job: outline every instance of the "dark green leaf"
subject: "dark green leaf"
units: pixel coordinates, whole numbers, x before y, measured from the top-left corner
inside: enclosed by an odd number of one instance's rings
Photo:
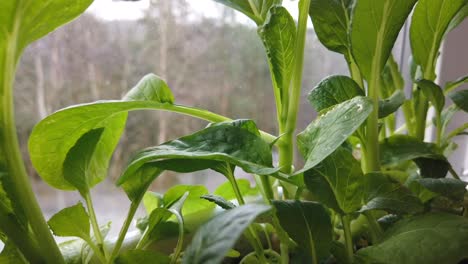
[[[364,92],[354,80],[346,76],[331,76],[321,81],[309,94],[307,98],[316,111],[319,112],[326,109],[351,99],[357,96],[365,96]]]
[[[434,70],[442,40],[447,30],[450,23],[460,10],[466,3],[466,0],[419,0],[416,6],[412,16],[410,31],[410,41],[415,62],[422,67],[422,73],[430,74],[434,74],[425,72],[429,70]],[[425,75],[425,79],[430,77]]]
[[[157,167],[152,166],[147,164],[141,167],[137,170],[130,176],[132,179],[121,184],[121,188],[122,187],[126,193],[131,202],[140,202],[140,199],[143,197],[149,186],[163,171]]]
[[[412,194],[410,190],[405,187],[399,182],[384,174],[378,173],[365,174],[365,190],[361,190],[365,195],[364,202],[365,200],[365,205],[359,210],[362,212],[369,210],[384,210],[390,213],[396,213],[409,214],[421,212],[424,208],[420,200]]]
[[[65,180],[75,187],[82,195],[89,193],[89,190],[95,185],[102,181],[106,175],[99,175],[96,171],[92,171],[91,168],[96,168],[99,166],[93,166],[92,164],[99,161],[92,160],[93,155],[104,129],[102,128],[91,130],[80,137],[73,147],[69,151],[67,154],[63,164],[63,173]]]
[[[386,99],[382,100],[379,101],[379,110],[378,117],[381,118],[387,117],[389,115],[397,111],[400,106],[404,103],[406,98],[405,97],[404,92],[401,90],[397,90],[392,96]]]
[[[294,52],[296,37],[296,26],[294,20],[286,9],[280,6],[275,6],[270,9],[268,17],[264,24],[258,29],[258,33],[262,40],[265,47],[268,58],[271,73],[276,94],[280,95],[280,103],[287,97],[293,68],[294,58]]]
[[[297,137],[298,147],[306,161],[304,168],[295,173],[298,174],[308,170],[318,164],[342,144],[366,119],[372,111],[372,104],[369,98],[359,96],[339,104],[335,106],[325,114],[319,117],[302,132]]]
[[[256,217],[263,213],[267,212],[270,208],[269,206],[254,204],[248,204],[221,213],[200,227],[194,236],[190,245],[186,248],[183,259],[184,264],[191,264],[220,263],[247,227],[254,221]]]
[[[134,263],[143,264],[169,264],[171,259],[167,256],[158,252],[142,250],[130,250],[125,252],[121,253],[115,261],[116,264],[136,264]]]
[[[353,0],[311,0],[309,13],[313,24],[315,33],[322,44],[330,50],[343,54],[348,54],[349,50],[348,32],[351,14],[351,11]]]
[[[468,83],[468,76],[463,76],[465,77],[461,77],[454,81],[448,82],[445,85],[444,90],[445,92],[449,92],[466,83]],[[468,8],[465,9],[467,9],[468,11]],[[466,6],[468,7],[468,5]]]
[[[466,187],[468,183],[464,182],[460,180],[449,178],[444,178],[436,179],[427,178],[423,179],[419,179],[416,181],[429,190],[433,192],[457,201],[463,201],[465,193],[467,192]]]
[[[452,92],[448,94],[448,95],[453,102],[460,108],[464,111],[467,112],[468,112],[468,89],[464,89],[466,90],[461,90]]]
[[[433,82],[428,80],[422,79],[423,80],[418,80],[416,83],[418,86],[423,92],[425,96],[432,104],[438,113],[441,113],[444,107],[445,103],[445,97],[443,93],[442,88]]]
[[[363,173],[361,169],[361,164],[353,156],[351,152],[343,148],[339,148],[319,164],[313,168],[304,173],[304,180],[307,187],[312,193],[317,200],[341,214],[346,213],[352,213],[358,210],[362,205],[363,198],[365,194],[362,190],[364,180]]]
[[[295,200],[297,201],[273,201],[273,205],[276,210],[276,214],[279,220],[281,225],[290,236],[298,245],[301,249],[301,253],[307,255],[306,262],[303,263],[320,263],[320,261],[325,260],[330,254],[332,239],[332,226],[330,217],[326,209],[321,204],[312,202],[304,202]],[[316,256],[312,256],[310,252],[315,252]],[[314,261],[313,257],[317,257]]]
[[[468,246],[468,219],[451,214],[431,213],[405,219],[399,222],[385,232],[384,236],[377,245],[371,246],[358,251],[357,256],[361,261],[358,263],[377,263],[382,264],[405,263],[422,263],[429,264],[452,263],[457,263],[468,256],[466,249]]]
[[[423,177],[432,178],[440,178],[445,177],[446,174],[450,165],[445,157],[441,153],[435,144],[422,142],[413,137],[404,135],[395,135],[383,140],[380,144],[380,156],[382,165],[389,166],[398,164],[405,161],[412,160],[417,164],[420,169],[420,173]]]
[[[226,210],[232,209],[236,207],[236,205],[222,197],[221,196],[208,194],[209,195],[205,195],[201,196],[201,198],[214,203],[220,207]]]
[[[414,5],[417,0],[382,0],[378,1],[372,0],[360,0],[355,3],[353,11],[350,34],[352,54],[364,77],[368,80],[379,77],[391,53],[393,47],[401,28],[404,24]]]
[[[81,238],[86,241],[90,241],[90,226],[89,217],[85,209],[81,203],[77,203],[79,204],[63,209],[54,215],[48,222],[51,229],[56,236],[73,236]]]

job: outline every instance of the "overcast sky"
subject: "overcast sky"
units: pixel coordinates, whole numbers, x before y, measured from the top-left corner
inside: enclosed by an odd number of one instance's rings
[[[127,2],[108,0],[95,0],[88,12],[92,12],[103,19],[109,20],[124,19],[137,19],[141,17],[143,12],[149,5],[149,0],[143,0],[135,2]],[[213,0],[189,0],[188,2],[191,4],[194,11],[207,17],[215,17],[219,16],[219,10],[215,7],[220,4],[214,2]],[[288,0],[284,0],[284,4],[290,11],[293,16],[297,19],[297,1]],[[244,19],[243,15],[238,18]]]

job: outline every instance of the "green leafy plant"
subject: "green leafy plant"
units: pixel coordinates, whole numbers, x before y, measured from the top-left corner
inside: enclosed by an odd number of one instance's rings
[[[467,90],[458,87],[467,82],[467,76],[442,85],[436,83],[436,65],[441,44],[446,35],[467,17],[468,4],[467,0],[299,0],[297,23],[279,0],[215,0],[246,15],[258,25],[258,35],[264,46],[270,71],[277,113],[277,136],[262,131],[249,119],[234,120],[199,108],[179,105],[165,81],[153,74],[148,74],[120,100],[107,100],[72,106],[53,113],[35,126],[29,140],[29,153],[34,167],[45,182],[62,191],[77,191],[85,201],[59,211],[46,222],[33,194],[20,153],[16,134],[13,101],[13,86],[17,63],[27,45],[81,14],[93,0],[8,0],[0,2],[0,237],[5,244],[0,260],[9,263],[217,263],[229,258],[238,263],[457,263],[468,258],[466,251],[468,232],[466,183],[460,180],[446,157],[454,147],[453,138],[466,133],[467,123],[452,131],[447,131],[452,117],[456,111],[467,111]],[[127,195],[131,203],[117,239],[106,237],[110,226],[99,222],[94,211],[91,189],[106,178],[108,165],[125,127],[128,112],[134,110],[169,111],[209,121],[208,127],[192,134],[141,150],[132,157],[116,183]],[[305,130],[295,135],[301,90],[307,27],[310,17],[321,44],[330,50],[342,54],[349,68],[350,76],[330,76],[319,83],[308,95],[309,103],[319,114]],[[211,194],[204,186],[178,185],[161,194],[147,191],[150,185],[163,171],[186,173],[210,169],[224,176],[227,181]],[[412,92],[410,98],[405,98],[404,81],[392,54],[393,46],[405,22],[410,24],[410,41],[412,49]],[[142,202],[148,215],[137,222],[138,232],[130,234],[128,230]],[[236,178],[236,168],[254,175],[256,186]],[[305,164],[299,169],[295,169],[295,138]],[[427,125],[436,129],[435,142],[424,142]],[[400,108],[404,114],[405,124],[397,129],[395,114]],[[76,237],[61,244],[55,242],[52,233],[57,236]],[[436,110],[432,121],[428,117],[429,106]],[[278,165],[273,162],[273,151],[279,153]],[[446,96],[455,103],[448,106]]]

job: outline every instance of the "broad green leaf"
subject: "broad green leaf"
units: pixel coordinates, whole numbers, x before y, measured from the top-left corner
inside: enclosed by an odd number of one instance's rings
[[[327,258],[330,254],[332,239],[332,225],[330,216],[327,210],[319,203],[304,201],[273,201],[273,205],[280,223],[283,228],[298,245],[301,250],[301,255],[304,255],[303,263],[319,263]],[[316,256],[312,256],[312,252],[315,252]]]
[[[436,179],[427,178],[423,179],[418,179],[417,182],[429,190],[433,192],[449,198],[456,201],[463,201],[465,193],[467,192],[466,187],[468,183],[460,180],[449,178],[444,178]]]
[[[266,212],[271,209],[269,206],[254,204],[248,204],[221,213],[200,227],[194,236],[190,245],[185,250],[182,263],[187,264],[221,263],[221,262],[228,252],[231,249],[247,227],[261,214]]]
[[[445,97],[443,93],[442,88],[433,82],[428,80],[422,79],[423,80],[418,80],[416,83],[418,86],[422,91],[425,96],[432,104],[438,113],[441,113],[444,107],[445,103]]]
[[[352,99],[357,96],[365,96],[364,92],[354,80],[346,76],[330,76],[321,81],[309,94],[307,98],[316,111],[320,112],[335,105],[339,104],[348,100]]]
[[[430,178],[440,178],[445,177],[446,174],[450,165],[445,157],[441,153],[435,144],[422,142],[413,137],[405,135],[395,135],[383,140],[380,144],[380,156],[382,165],[387,166],[391,166],[409,160],[413,160],[420,169],[420,173],[423,177]]]
[[[362,202],[365,194],[362,189],[365,179],[361,169],[361,165],[353,156],[351,152],[343,148],[339,148],[319,164],[313,168],[304,173],[304,180],[307,187],[312,193],[315,199],[330,208],[341,214],[346,214],[355,212],[362,206]]]
[[[435,73],[429,71],[434,71],[442,40],[452,20],[466,3],[466,0],[419,0],[416,6],[412,16],[410,31],[410,42],[415,62],[421,66],[425,78],[433,79],[436,76],[431,76]]]
[[[372,111],[372,102],[368,98],[359,96],[339,104],[335,106],[325,114],[319,117],[302,132],[297,137],[298,147],[306,161],[303,169],[300,170],[294,174],[302,173],[312,168],[319,163],[339,147],[366,119]]]
[[[360,0],[355,3],[353,11],[350,35],[352,53],[365,79],[369,80],[373,78],[378,78],[382,71],[391,53],[393,47],[401,28],[404,24],[414,5],[417,0],[382,0],[378,1],[372,0]]]
[[[145,193],[143,197],[143,202],[145,209],[148,214],[152,212],[155,209],[163,206],[163,195],[162,195],[158,193],[148,191],[148,192]]]
[[[244,14],[253,20],[257,25],[261,25],[265,19],[268,11],[270,7],[276,4],[280,4],[282,0],[253,0],[255,1],[247,0],[215,0],[213,1],[218,2],[234,9]]]
[[[103,129],[100,139],[93,151],[89,159],[93,161],[88,170],[101,177],[105,177],[109,161],[122,133],[126,123],[127,111],[145,108],[164,109],[170,106],[170,92],[164,82],[155,75],[149,74],[130,91],[127,100],[137,99],[141,101],[104,101],[67,108],[54,113],[43,120],[35,126],[29,139],[29,150],[32,162],[41,177],[49,184],[56,188],[66,190],[72,190],[76,188],[64,178],[63,164],[69,151],[83,135],[94,129]],[[161,94],[150,94],[152,92]],[[148,99],[152,101],[142,101]]]
[[[384,210],[390,213],[403,214],[411,214],[420,212],[424,209],[423,205],[419,199],[411,193],[411,191],[397,181],[386,175],[381,173],[371,173],[365,175],[365,189],[360,191],[364,192],[365,199],[364,197],[365,205],[359,210],[362,212],[369,210]]]
[[[81,238],[86,241],[90,241],[90,225],[89,218],[88,214],[82,204],[78,203],[76,205],[63,209],[54,215],[48,222],[51,229],[56,236],[73,236]]]
[[[231,183],[227,181],[217,187],[213,194],[220,196],[227,200],[232,200],[236,199],[236,196],[233,188]],[[240,192],[243,197],[250,196],[254,196],[259,195],[259,191],[257,187],[251,187],[250,181],[246,179],[237,179],[236,181]]]
[[[404,103],[406,98],[405,97],[404,92],[401,90],[397,90],[391,97],[379,101],[379,110],[378,117],[380,118],[384,118],[397,111],[400,106]]]
[[[100,161],[92,160],[93,155],[104,129],[102,128],[91,130],[83,135],[68,152],[63,164],[63,173],[65,180],[75,187],[83,196],[96,184],[103,180],[106,175],[100,175],[96,172],[89,169],[93,168],[97,168],[99,165],[93,166],[93,163]]]
[[[224,197],[216,195],[207,194],[200,197],[206,200],[214,203],[223,209],[227,210],[232,209],[236,207],[236,205],[229,201],[224,198]]]
[[[168,208],[173,206],[175,202],[180,201],[180,199],[186,192],[188,196],[187,196],[182,207],[181,210],[183,217],[190,217],[190,215],[197,215],[201,218],[203,218],[203,212],[212,212],[214,208],[214,204],[210,203],[200,197],[209,193],[208,189],[204,186],[200,185],[178,185],[171,188],[164,194],[163,199],[164,208]],[[199,220],[202,221],[202,219]]]
[[[454,81],[451,81],[446,83],[444,88],[444,92],[449,92],[466,83],[468,83],[468,76],[463,76]],[[468,5],[466,6],[468,7]],[[468,10],[468,8],[466,9]]]
[[[115,261],[116,264],[132,264],[136,263],[141,264],[170,264],[170,258],[163,254],[153,251],[141,250],[135,249],[137,250],[132,250],[126,251],[120,254]]]
[[[402,220],[386,231],[383,237],[378,244],[362,249],[357,252],[357,256],[360,261],[357,263],[377,263],[382,264],[405,263],[422,263],[429,264],[452,263],[457,263],[468,256],[466,249],[468,246],[468,219],[455,215],[439,213],[429,213]]]
[[[150,184],[164,171],[160,169],[147,164],[142,166],[131,175],[132,179],[131,181],[126,181],[120,185],[126,193],[130,201],[139,203],[147,190]]]
[[[448,95],[453,102],[460,108],[464,111],[467,112],[468,112],[468,89],[464,89],[466,90],[461,90],[452,92],[448,94]]]
[[[275,6],[270,9],[268,17],[264,24],[258,28],[258,33],[262,40],[265,47],[274,86],[276,96],[279,95],[280,103],[287,98],[294,64],[294,53],[296,37],[296,25],[294,20],[286,9],[280,6]]]
[[[330,50],[347,55],[349,51],[348,33],[352,8],[353,0],[311,0],[309,14],[313,24],[315,33],[322,44]]]

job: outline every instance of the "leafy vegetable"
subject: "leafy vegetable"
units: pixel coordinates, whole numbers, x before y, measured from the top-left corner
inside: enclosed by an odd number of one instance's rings
[[[466,90],[461,90],[449,93],[449,96],[456,105],[463,110],[463,111],[468,112],[468,90],[464,89]]]
[[[381,118],[387,117],[389,115],[397,111],[400,106],[403,105],[404,101],[405,101],[405,97],[404,93],[400,90],[397,90],[392,96],[387,99],[383,100],[379,102],[379,110],[378,117]]]
[[[420,184],[429,190],[433,192],[447,197],[452,199],[456,201],[463,201],[465,193],[467,192],[466,187],[468,184],[460,180],[448,178],[434,179],[430,178],[421,179],[417,180]]]
[[[48,222],[48,223],[55,235],[60,236],[73,236],[81,238],[86,241],[90,240],[90,225],[89,218],[88,214],[82,204],[78,203],[77,205],[63,209],[52,217]]]

